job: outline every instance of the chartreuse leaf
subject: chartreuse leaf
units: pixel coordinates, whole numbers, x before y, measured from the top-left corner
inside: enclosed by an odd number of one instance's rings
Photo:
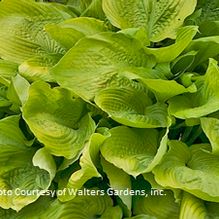
[[[205,117],[207,118],[201,118],[201,126],[204,132],[208,138],[211,144],[212,148],[212,153],[216,155],[219,155],[219,120],[215,118]]]
[[[39,81],[32,84],[29,89],[29,96],[26,102],[23,107],[23,117],[27,123],[31,130],[39,141],[44,144],[46,149],[52,154],[58,156],[63,156],[66,158],[71,159],[78,156],[81,152],[84,146],[85,141],[89,139],[90,135],[94,132],[95,126],[94,122],[90,116],[86,111],[85,107],[85,103],[78,99],[73,97],[70,91],[60,88],[55,88],[51,89],[49,85],[44,82]]]
[[[158,48],[145,48],[146,53],[151,54],[152,54],[155,56],[158,63],[168,62],[172,61],[182,53],[185,48],[189,45],[193,38],[196,34],[198,30],[198,26],[186,26],[178,29],[175,43],[169,46]]]
[[[114,128],[110,130],[111,136],[104,141],[101,147],[101,152],[105,160],[111,163],[117,167],[123,169],[127,173],[135,177],[142,173],[149,172],[159,163],[165,153],[167,149],[167,131],[160,141],[159,132],[155,129],[143,129],[131,128],[123,126],[119,126]]]
[[[60,10],[56,7],[52,5],[41,3],[37,3],[33,1],[21,0],[5,0],[0,3],[0,24],[1,28],[0,35],[0,56],[1,58],[10,60],[18,64],[25,62],[20,68],[20,72],[26,74],[30,70],[28,77],[31,78],[32,73],[34,77],[48,80],[52,80],[47,68],[55,61],[61,57],[65,52],[55,41],[51,39],[45,31],[44,26],[49,23],[57,23],[62,21],[71,17],[65,10]]]
[[[199,219],[204,219],[208,218],[213,219],[218,219],[219,217],[219,203],[210,202],[206,202],[186,192],[184,192],[182,202],[181,200],[180,219],[190,218]]]
[[[196,51],[197,53],[195,57],[195,59],[191,68],[193,69],[197,66],[210,58],[213,58],[217,56],[218,55],[219,47],[219,36],[211,36],[209,37],[205,37],[196,39],[192,41],[186,49],[185,51]]]
[[[19,74],[17,75],[11,79],[11,83],[9,86],[7,94],[8,99],[13,103],[13,104],[10,109],[16,112],[20,112],[20,108],[26,101],[28,97],[28,93],[29,87],[30,86],[29,82],[22,77]]]
[[[204,76],[200,76],[199,79],[196,80],[197,92],[193,94],[182,94],[184,95],[174,97],[169,100],[169,110],[171,114],[178,118],[196,118],[209,114],[218,110],[219,110],[219,93],[218,89],[219,73],[219,68],[216,60],[210,59],[209,65],[206,73]]]
[[[124,29],[120,31],[119,32],[127,35],[138,40],[142,43],[143,46],[149,46],[150,44],[150,42],[148,38],[147,39],[147,34],[145,29],[143,28],[127,28],[129,29]]]
[[[1,57],[11,60],[20,64],[27,59],[37,55],[51,53],[59,52],[63,52],[54,41],[51,40],[43,29],[44,25],[48,23],[55,23],[60,22],[70,17],[70,15],[64,12],[59,10],[51,5],[39,3],[35,3],[34,1],[20,0],[5,0],[0,3],[0,22],[1,26],[0,37],[1,46],[0,47],[0,51]]]
[[[56,169],[55,162],[50,154],[45,154],[46,152],[41,149],[36,152],[37,149],[29,146],[30,143],[28,142],[19,128],[19,116],[12,116],[4,119],[0,120],[0,161],[1,167],[0,174],[0,184],[1,190],[6,191],[6,194],[0,196],[0,206],[6,209],[11,208],[18,211],[25,206],[33,202],[38,199],[39,193],[34,192],[34,190],[43,190],[48,189],[53,178],[54,178]],[[27,194],[28,190],[30,192]]]
[[[145,173],[143,174],[143,178],[150,183],[152,190],[154,189],[157,190],[157,189],[159,190],[163,190],[163,194],[165,195],[165,193],[166,189],[156,182],[154,178],[154,174],[151,172],[149,173]],[[177,202],[178,204],[181,200],[181,195],[182,197],[181,192],[182,194],[181,190],[177,189],[175,189],[171,188],[172,193],[173,192],[176,204]]]
[[[153,215],[156,219],[166,219],[170,218],[177,219],[179,218],[179,204],[175,202],[174,193],[170,190],[165,190],[165,195],[161,196],[156,196],[150,195],[147,197],[141,197],[136,201],[134,205],[133,210],[134,215],[144,214],[152,217],[153,219]]]
[[[18,116],[11,116],[9,117],[4,118],[6,119],[0,120],[0,126],[1,130],[0,134],[1,136],[0,140],[1,144],[5,143],[4,144],[16,147],[20,145],[27,146],[29,145],[28,141],[22,133],[22,132],[19,128],[19,121],[20,117]]]
[[[1,218],[10,219],[21,219],[26,218],[26,219],[30,218],[37,219],[42,218],[41,215],[48,210],[48,208],[56,201],[50,197],[42,196],[44,197],[41,197],[33,203],[30,204],[22,209],[18,212],[15,211],[11,209],[7,209],[7,210],[0,208],[0,216]]]
[[[154,66],[154,59],[146,54],[140,42],[139,41],[121,33],[101,33],[94,36],[85,38],[81,40],[71,49],[67,53],[52,70],[52,74],[61,86],[68,88],[81,97],[86,100],[92,100],[97,92],[108,85],[111,81],[113,76],[114,76],[128,68],[130,72],[134,73],[145,68],[148,68]]]
[[[155,95],[158,101],[164,102],[172,97],[176,96],[183,93],[187,93],[188,92],[193,93],[197,91],[195,84],[193,84],[187,88],[186,88],[182,85],[178,83],[174,80],[170,80],[154,79],[142,79],[144,78],[140,79]]]
[[[141,128],[168,127],[168,119],[167,108],[165,104],[159,103],[153,104],[150,98],[149,99],[148,91],[139,83],[134,82],[130,81],[129,83],[128,81],[124,84],[120,84],[117,86],[112,84],[111,86],[100,91],[96,96],[94,100],[97,105],[111,117],[116,121],[122,124],[129,126]]]
[[[30,218],[37,219],[37,217],[39,218],[42,214],[43,212],[47,211],[54,201],[51,197],[48,197],[45,196],[41,197],[33,203],[30,204],[22,209],[18,212],[12,211],[11,209],[7,210],[0,209],[0,215],[4,216],[4,218],[9,219],[15,219]]]
[[[17,64],[14,63],[9,61],[4,60],[0,60],[0,83],[6,86],[9,86],[11,77],[15,76],[16,75],[18,70],[17,71],[18,67]]]
[[[53,179],[55,177],[56,171],[56,166],[52,156],[51,156],[45,148],[40,148],[35,154],[32,160],[34,166],[38,167],[47,171],[50,175],[50,179]]]
[[[27,206],[17,213],[13,215],[13,212],[8,212],[9,218],[12,219],[30,219],[28,218],[35,219],[43,218],[64,219],[79,219],[102,218],[103,215],[103,219],[108,219],[110,218],[104,217],[105,211],[109,211],[108,208],[110,208],[112,213],[117,215],[118,207],[113,207],[117,209],[112,210],[113,203],[110,197],[105,195],[104,196],[98,195],[93,196],[85,195],[82,196],[78,196],[73,200],[67,202],[61,203],[58,199],[54,199],[47,197],[42,197],[34,203]],[[2,210],[1,209],[0,214],[7,216],[7,213]],[[116,217],[109,217],[111,218],[116,219]],[[90,190],[93,191],[95,190]]]
[[[50,36],[67,49],[67,50],[73,47],[76,42],[82,38],[86,36],[88,36],[96,34],[100,32],[103,32],[107,30],[105,26],[103,21],[93,18],[83,17],[79,17],[77,18],[72,18],[58,24],[50,24],[46,25],[46,30],[50,35]]]
[[[63,56],[60,54],[52,54],[50,55],[43,55],[35,56],[32,58],[30,58],[25,61],[20,65],[19,66],[19,73],[29,81],[31,82],[39,80],[39,79],[44,81],[55,82],[55,81],[51,76],[49,72],[49,69],[55,65],[60,59]]]
[[[107,17],[113,25],[121,29],[131,28],[136,27],[141,27],[145,28],[148,34],[150,41],[157,42],[162,40],[166,38],[175,38],[176,34],[176,29],[182,25],[185,18],[193,12],[195,8],[196,4],[196,0],[177,0],[175,1],[171,0],[149,1],[145,0],[141,1],[129,0],[131,1],[119,0],[103,0],[103,9]]]
[[[189,148],[183,143],[179,141],[170,141],[169,144],[170,149],[164,156],[161,163],[154,168],[153,172],[155,175],[155,180],[161,185],[165,187],[169,187],[182,189],[204,200],[216,202],[219,202],[219,185],[218,187],[219,173],[218,166],[219,164],[218,157],[210,152],[210,146],[205,144],[195,145]]]
[[[102,143],[106,138],[107,137],[100,134],[96,133],[91,136],[89,141],[86,145],[80,158],[80,163],[81,169],[73,173],[70,177],[66,184],[61,178],[59,182],[60,186],[59,187],[60,189],[65,188],[69,191],[75,190],[73,191],[77,192],[77,190],[82,188],[85,183],[90,179],[94,177],[101,177],[100,173],[98,172],[97,167],[100,162],[99,161],[99,150],[100,146]],[[58,196],[59,200],[64,201],[70,200],[74,198],[75,198],[75,194],[66,193],[66,194]]]
[[[180,214],[179,219],[191,218],[196,219],[204,219],[209,218],[207,213],[207,209],[206,208],[203,200],[199,199],[196,197],[188,193],[184,192],[183,195],[183,197],[181,203]]]
[[[130,191],[131,189],[131,179],[129,175],[122,170],[116,167],[112,164],[108,162],[103,158],[101,160],[101,165],[102,163],[103,170],[106,174],[109,180],[109,184],[112,189],[118,191],[119,193],[119,197],[125,205],[125,207],[128,209],[125,209],[129,217],[131,215],[132,201],[132,196],[130,195],[124,195],[123,191],[127,190]],[[121,191],[121,195],[120,193]]]
[[[112,206],[113,204],[111,199],[107,196],[102,196],[98,195],[94,196],[90,196],[82,195],[84,196],[79,196],[74,199],[73,200],[68,202],[62,203],[56,200],[51,206],[48,210],[48,211],[42,214],[45,218],[52,218],[57,219],[62,218],[71,219],[69,218],[75,219],[79,218],[83,219],[92,218],[97,218],[101,216],[107,208]]]

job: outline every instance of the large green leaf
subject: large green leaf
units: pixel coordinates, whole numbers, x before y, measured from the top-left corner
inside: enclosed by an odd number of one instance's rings
[[[64,12],[59,10],[51,5],[39,3],[35,3],[34,1],[20,0],[5,0],[0,3],[0,22],[1,26],[0,37],[1,46],[0,47],[0,51],[1,57],[11,60],[19,64],[28,59],[39,54],[55,53],[64,52],[48,37],[43,29],[44,25],[48,23],[56,23],[64,20],[65,19],[70,18],[70,15]]]
[[[66,194],[58,196],[59,200],[64,201],[70,200],[74,198],[75,198],[76,194],[72,194],[68,191],[75,191],[75,193],[80,189],[81,189],[86,182],[90,179],[94,177],[101,177],[100,173],[98,172],[97,168],[99,161],[99,150],[100,146],[105,139],[106,137],[100,134],[96,133],[91,136],[89,141],[86,145],[84,149],[80,158],[80,163],[81,169],[73,173],[67,181],[67,182],[61,178],[59,182],[59,189],[68,189]]]
[[[197,92],[193,94],[182,94],[184,95],[174,97],[169,100],[170,105],[169,106],[169,110],[171,114],[178,118],[197,118],[202,116],[207,115],[218,110],[219,110],[219,92],[218,88],[219,76],[219,68],[216,61],[212,59],[210,59],[209,65],[206,74],[203,76],[201,76],[196,80]]]
[[[219,171],[218,167],[219,163],[218,157],[210,152],[210,146],[205,144],[197,145],[193,145],[190,149],[183,143],[179,141],[170,141],[169,144],[170,149],[167,154],[163,157],[162,161],[159,165],[154,168],[153,172],[155,175],[155,180],[161,185],[165,187],[179,188],[188,192],[204,200],[210,201],[219,202],[219,188],[218,184],[219,176]]]
[[[52,67],[59,61],[62,56],[62,54],[50,54],[52,55],[46,54],[48,55],[39,55],[28,59],[21,64],[18,69],[19,69],[20,76],[21,75],[29,81],[31,82],[39,80],[39,79],[45,81],[51,82],[55,82],[55,81],[52,77],[49,72],[51,67]]]
[[[42,142],[50,153],[59,156],[63,156],[69,159],[73,158],[78,156],[81,152],[84,146],[85,141],[89,139],[90,135],[94,132],[95,124],[90,115],[86,112],[85,105],[81,100],[73,97],[71,93],[67,90],[60,88],[55,88],[51,89],[49,85],[44,82],[35,82],[30,86],[28,99],[23,107],[23,117],[32,131],[40,142]]]
[[[116,121],[122,124],[129,126],[141,128],[168,127],[168,119],[167,108],[165,104],[159,103],[153,104],[149,97],[148,92],[141,84],[133,82],[128,84],[122,84],[119,86],[113,85],[110,87],[102,90],[97,94],[95,98],[95,102],[103,111],[107,112],[110,117]]]
[[[51,76],[48,75],[48,71],[44,71],[52,62],[53,64],[53,59],[57,60],[57,58],[65,52],[57,43],[48,36],[44,29],[44,25],[51,23],[58,23],[72,16],[65,11],[61,11],[55,6],[42,3],[35,3],[34,1],[20,0],[5,0],[0,3],[0,24],[1,28],[0,33],[0,57],[6,59],[16,62],[17,64],[21,64],[26,61],[38,57],[39,62],[34,62],[39,71],[43,71],[43,77],[41,72],[38,73],[38,78],[46,78],[47,80],[51,80]],[[27,63],[21,66],[20,71],[26,74],[26,67],[24,67]],[[31,65],[30,61],[28,61],[28,64]],[[29,77],[31,77],[31,73],[29,73]],[[44,61],[43,63],[42,58]],[[36,76],[36,70],[35,73]]]
[[[89,100],[93,99],[96,93],[103,88],[105,88],[119,72],[122,72],[128,69],[128,71],[134,73],[140,70],[154,66],[154,60],[151,56],[147,56],[140,42],[139,41],[120,33],[102,33],[91,37],[87,37],[81,40],[71,49],[67,53],[53,69],[52,74],[61,86],[71,89],[75,93],[84,99]]]
[[[137,39],[138,40],[142,43],[143,46],[149,46],[150,44],[150,42],[148,38],[147,37],[146,32],[144,28],[127,28],[129,29],[125,29],[118,31],[118,33],[122,33],[132,37],[133,38]]]
[[[204,203],[203,200],[199,199],[196,197],[188,193],[184,192],[183,197],[181,204],[180,213],[179,219],[184,219],[188,218],[197,219],[204,219],[209,218],[207,214],[207,211]]]
[[[170,190],[165,190],[165,195],[162,196],[150,195],[147,197],[142,197],[138,199],[137,200],[134,205],[133,209],[134,215],[143,214],[153,217],[153,216],[157,219],[167,219],[169,218],[174,219],[178,219],[179,217],[179,204],[175,202],[175,199],[172,191]]]
[[[189,44],[192,40],[193,38],[196,34],[198,30],[198,27],[196,26],[186,26],[178,29],[175,43],[169,46],[158,48],[145,48],[146,53],[151,54],[152,54],[156,57],[156,61],[160,63],[173,61],[176,57],[180,55],[182,52]]]
[[[130,1],[122,0],[103,0],[103,8],[106,15],[113,25],[121,29],[137,27],[141,27],[145,28],[148,34],[149,39],[154,42],[160,41],[166,38],[176,38],[176,29],[182,25],[185,18],[193,12],[195,8],[196,4],[196,0],[162,0],[158,1],[146,0],[141,1],[129,0]]]
[[[107,208],[112,206],[112,200],[107,196],[102,196],[98,195],[94,196],[84,195],[83,196],[79,196],[77,197],[73,200],[68,202],[62,203],[56,200],[51,206],[48,210],[42,213],[42,218],[52,218],[57,219],[62,218],[70,219],[75,219],[82,218],[80,219],[96,218],[100,217],[104,212]]]
[[[214,219],[218,219],[219,217],[219,203],[210,202],[206,202],[188,193],[184,192],[183,195],[182,202],[181,200],[180,219],[192,218],[195,219],[207,219],[205,218]]]
[[[50,24],[46,25],[46,30],[50,35],[50,36],[58,42],[67,49],[68,49],[72,48],[77,41],[86,36],[97,34],[97,33],[106,31],[106,27],[104,26],[104,22],[93,18],[83,17],[80,17],[76,18],[72,18],[58,24]]]
[[[190,92],[188,93],[193,93],[197,91],[196,86],[193,84],[190,86],[186,88],[182,85],[178,83],[174,80],[170,80],[154,79],[140,79],[155,95],[158,101],[165,101],[171,98],[180,94]]]
[[[171,190],[167,190],[155,181],[154,174],[151,172],[147,173],[145,173],[143,174],[143,178],[148,182],[150,183],[151,187],[151,191],[148,192],[159,190],[161,195],[161,196],[165,195],[165,192],[170,193],[170,191],[172,191],[174,195],[175,201],[177,203],[179,203],[180,202],[182,197],[181,190],[177,189],[175,189],[171,188]]]
[[[194,68],[205,61],[206,61],[210,58],[212,58],[216,57],[219,53],[219,36],[212,36],[208,37],[205,37],[196,39],[192,41],[186,49],[185,51],[197,51],[197,53],[195,57],[195,59],[191,68],[193,69]]]
[[[123,126],[119,126],[110,130],[111,136],[104,141],[101,147],[101,152],[104,158],[109,162],[113,164],[117,167],[122,169],[129,174],[135,176],[135,177],[142,173],[149,172],[159,163],[165,153],[167,149],[167,131],[160,141],[159,132],[154,129],[141,129],[131,128]]]
[[[53,159],[51,155],[41,149],[36,152],[37,149],[33,147],[30,147],[30,142],[28,142],[19,128],[19,116],[12,116],[4,119],[0,121],[0,162],[1,166],[0,175],[0,185],[2,192],[4,189],[5,194],[0,196],[0,206],[6,209],[11,208],[18,211],[25,206],[35,201],[41,194],[36,190],[45,190],[49,187],[51,182],[55,175],[56,166]]]
[[[112,200],[107,196],[102,196],[98,195],[94,196],[90,196],[82,195],[84,196],[79,196],[77,197],[72,201],[61,204],[62,203],[56,201],[55,203],[56,205],[51,206],[51,207],[48,212],[49,213],[43,214],[45,218],[56,218],[58,219],[61,218],[71,219],[69,218],[75,219],[82,218],[80,219],[96,218],[100,217],[104,212],[107,208],[112,206]],[[55,215],[56,209],[58,210],[56,214]]]
[[[101,218],[102,214],[104,216],[105,211],[109,208],[111,208],[113,204],[111,199],[107,196],[95,195],[91,196],[87,195],[78,196],[73,200],[68,202],[62,203],[57,199],[53,199],[49,197],[42,197],[34,203],[30,204],[19,212],[15,214],[14,212],[10,211],[6,212],[0,209],[0,215],[3,215],[5,219],[43,219],[47,218],[60,219],[88,219],[93,218],[91,219]],[[96,192],[94,189],[88,191]],[[107,217],[103,218],[104,219],[108,219]],[[114,217],[109,217],[112,218]]]

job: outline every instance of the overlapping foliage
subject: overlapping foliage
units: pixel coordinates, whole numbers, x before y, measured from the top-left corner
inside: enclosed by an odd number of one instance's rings
[[[28,0],[1,0],[0,5],[0,169],[0,218],[17,219],[51,218],[56,219],[85,218],[119,219],[123,218],[144,219],[165,219],[169,218],[194,219],[219,218],[219,66],[219,5],[217,0],[62,0],[52,2]],[[145,190],[145,195],[119,194],[114,191],[129,191]],[[148,195],[153,188],[164,191],[160,196]],[[41,194],[17,194],[21,191],[45,191]],[[52,191],[75,191],[75,193],[64,192],[52,194]],[[89,196],[89,190],[97,194]],[[88,194],[78,195],[83,190]],[[116,193],[106,193],[112,190]],[[49,197],[45,195],[50,190]]]

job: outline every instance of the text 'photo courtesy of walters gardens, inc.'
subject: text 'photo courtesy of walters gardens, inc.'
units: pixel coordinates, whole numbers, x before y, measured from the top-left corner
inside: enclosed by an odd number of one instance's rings
[[[90,189],[78,189],[78,190],[71,188],[66,188],[58,190],[41,190],[37,189],[33,190],[28,190],[17,188],[13,189],[15,190],[0,190],[0,196],[50,196],[52,197],[69,195],[67,196],[106,196],[104,195],[113,196],[141,196],[145,197],[152,196],[164,196],[166,195],[164,190],[160,189],[152,189],[148,191],[144,190],[130,190],[132,189],[117,190],[110,188],[106,190]]]
[[[219,219],[219,22],[219,0],[0,0],[0,219],[157,219]]]

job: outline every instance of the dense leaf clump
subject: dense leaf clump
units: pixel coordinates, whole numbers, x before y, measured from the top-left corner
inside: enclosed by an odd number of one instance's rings
[[[77,0],[44,1],[23,0],[1,0],[0,5],[0,189],[0,218],[9,219],[43,219],[47,218],[60,219],[86,219],[91,218],[114,219],[130,218],[137,219],[194,219],[219,218],[219,65],[219,4],[217,0]]]

